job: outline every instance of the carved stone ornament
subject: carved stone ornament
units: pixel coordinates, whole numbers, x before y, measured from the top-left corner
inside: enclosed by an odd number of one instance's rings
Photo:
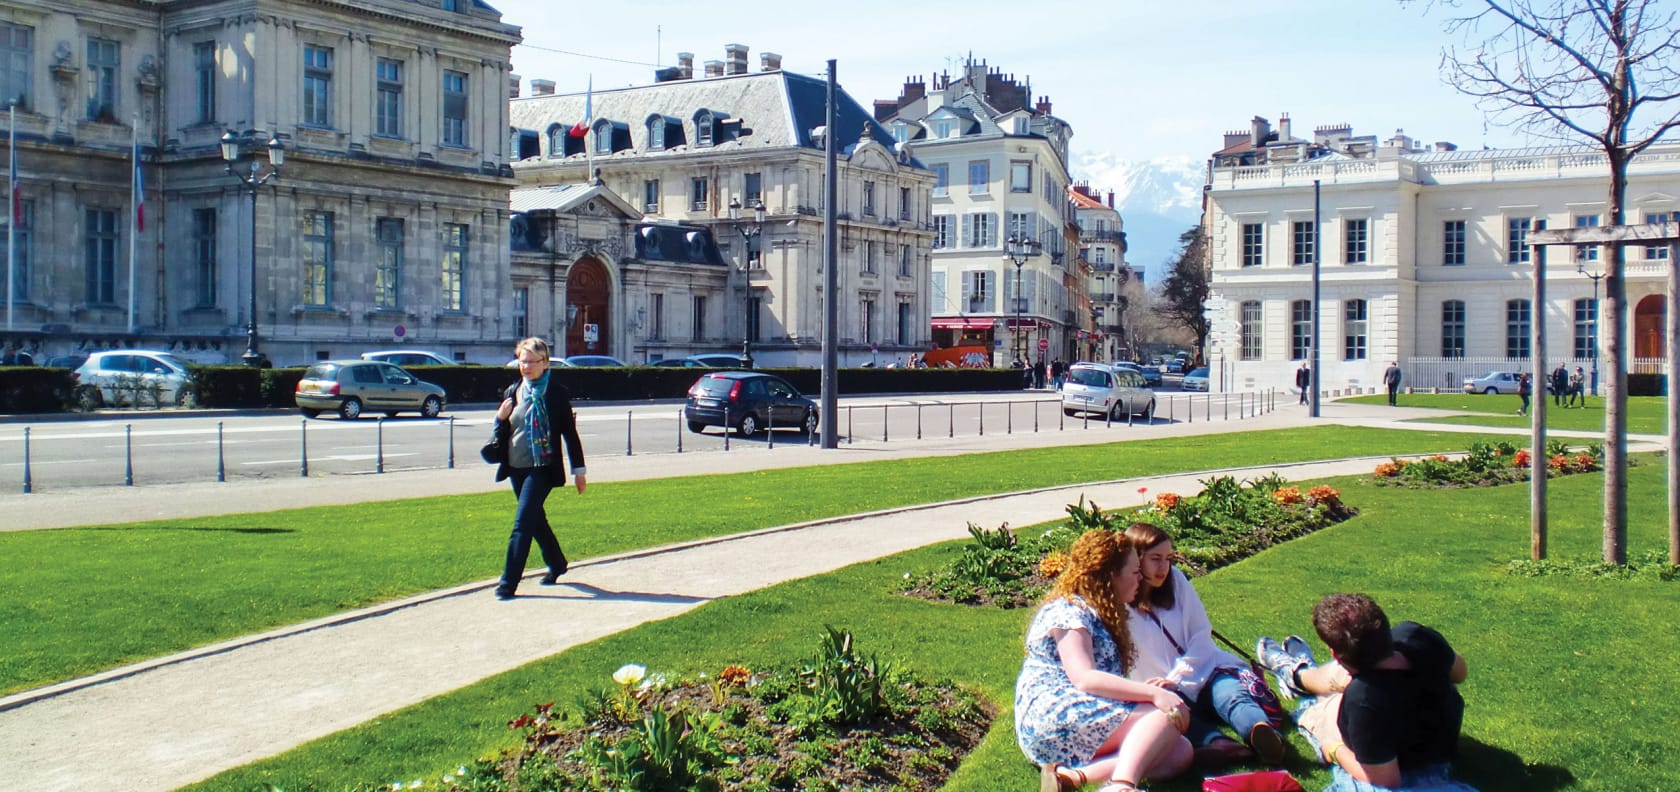
[[[138,67],[138,85],[144,91],[155,92],[161,84],[161,69],[153,55],[149,54],[142,57]]]

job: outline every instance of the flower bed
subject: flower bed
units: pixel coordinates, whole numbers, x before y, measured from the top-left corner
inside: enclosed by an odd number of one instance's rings
[[[1372,475],[1378,484],[1424,488],[1452,488],[1496,485],[1526,481],[1535,464],[1530,451],[1509,443],[1489,444],[1477,443],[1472,445],[1464,457],[1454,460],[1442,455],[1435,455],[1417,460],[1392,459],[1376,466]],[[1602,468],[1602,446],[1590,446],[1585,453],[1572,453],[1567,444],[1555,440],[1548,443],[1546,469],[1549,476],[1595,471]]]

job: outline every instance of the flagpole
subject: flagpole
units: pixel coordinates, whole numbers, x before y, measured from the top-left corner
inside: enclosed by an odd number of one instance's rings
[[[15,123],[16,99],[9,102],[9,149],[8,212],[6,305],[7,311],[6,329],[11,332],[14,326],[15,262],[15,244],[18,220],[18,201],[17,190],[18,186]]]
[[[138,182],[140,165],[138,143],[138,132],[139,118],[136,114],[132,128],[132,145],[133,169],[131,175],[131,223],[128,290],[129,294],[128,307],[128,331],[131,335],[137,332],[136,321],[136,273],[138,257],[139,239],[140,186]]]
[[[592,72],[589,76],[586,91],[586,103],[584,123],[585,127],[585,133],[583,137],[586,156],[586,172],[584,182],[585,186],[594,184],[594,171],[592,163],[592,154],[593,146],[588,136],[588,128],[592,123]],[[607,134],[611,134],[610,127]]]

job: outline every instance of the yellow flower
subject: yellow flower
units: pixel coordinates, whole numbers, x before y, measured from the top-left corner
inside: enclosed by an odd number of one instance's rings
[[[1041,576],[1048,578],[1056,577],[1066,568],[1068,560],[1065,555],[1058,553],[1053,553],[1041,559],[1038,565],[1038,571]]]
[[[1286,505],[1300,503],[1304,500],[1297,486],[1281,487],[1273,492],[1273,497],[1276,502],[1281,505]]]

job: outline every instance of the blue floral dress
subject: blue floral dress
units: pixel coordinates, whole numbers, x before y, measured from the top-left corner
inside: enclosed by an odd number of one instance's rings
[[[1076,765],[1088,763],[1102,744],[1133,711],[1134,703],[1085,694],[1073,686],[1062,665],[1051,630],[1083,629],[1092,636],[1093,657],[1096,668],[1123,676],[1117,645],[1097,615],[1083,600],[1075,597],[1045,603],[1036,614],[1026,637],[1026,659],[1017,682],[1014,705],[1017,741],[1024,754],[1037,764],[1053,762]]]

